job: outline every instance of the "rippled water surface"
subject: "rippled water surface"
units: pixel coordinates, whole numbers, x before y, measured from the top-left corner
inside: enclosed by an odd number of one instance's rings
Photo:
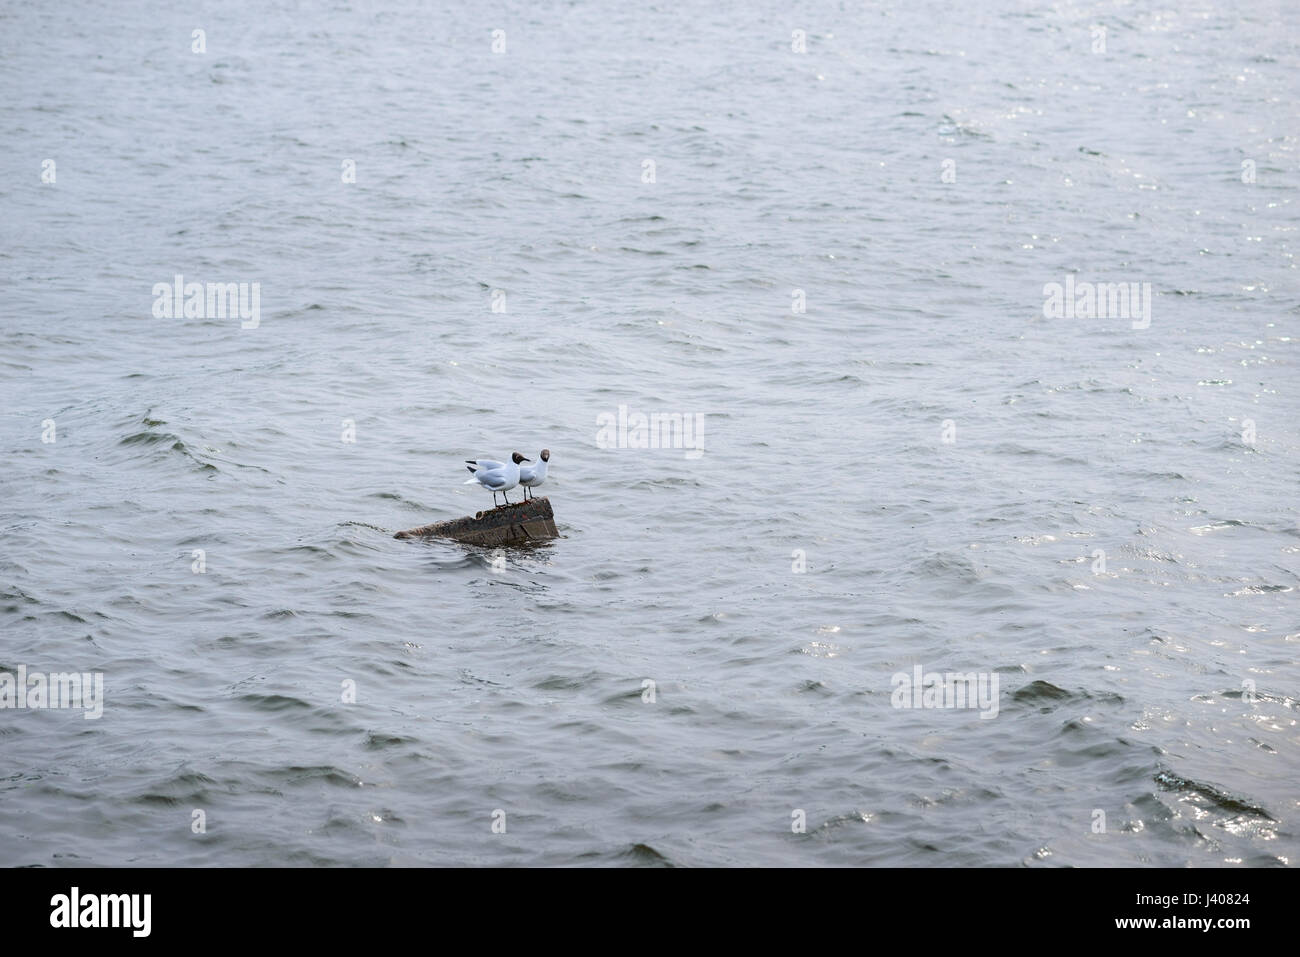
[[[239,3],[204,6],[13,2],[0,11],[0,452],[0,670],[103,672],[103,717],[72,710],[0,710],[0,865],[1291,865],[1300,853],[1300,544],[1296,262],[1300,8],[1291,2],[594,4]],[[488,507],[461,460],[548,448],[559,539],[522,551],[394,540],[392,532]],[[1151,319],[1045,317],[1044,284],[1072,281],[1150,283]],[[260,319],[154,315],[154,284],[187,281],[260,283]],[[997,679],[993,710],[895,707],[893,676],[916,668]],[[620,411],[700,416],[703,450],[607,448],[596,423]]]

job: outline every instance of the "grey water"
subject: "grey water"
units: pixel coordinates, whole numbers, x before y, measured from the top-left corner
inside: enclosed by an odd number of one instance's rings
[[[1300,860],[1300,402],[1297,397],[1300,8],[1292,2],[656,3],[114,3],[9,1],[0,15],[0,646],[0,820],[0,865],[274,865],[1289,866]],[[521,549],[393,539],[393,532],[490,508],[462,461],[547,449],[558,539]],[[18,672],[102,675],[102,709],[39,706]],[[244,284],[244,310],[210,310],[189,284]],[[983,699],[930,694],[944,674],[970,675]]]

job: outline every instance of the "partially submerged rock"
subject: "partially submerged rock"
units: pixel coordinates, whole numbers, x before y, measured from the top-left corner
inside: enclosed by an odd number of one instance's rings
[[[479,512],[473,516],[437,523],[397,532],[394,537],[400,539],[433,537],[446,538],[469,544],[492,546],[549,540],[558,537],[552,509],[548,498],[540,497]]]

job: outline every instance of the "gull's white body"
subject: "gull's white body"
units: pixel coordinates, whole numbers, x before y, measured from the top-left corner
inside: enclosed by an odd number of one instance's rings
[[[550,454],[549,449],[542,449],[538,456],[538,460],[528,465],[521,465],[520,472],[519,484],[526,489],[525,498],[530,497],[530,490],[542,484],[546,479]]]
[[[544,460],[540,460],[533,464],[519,467],[518,485],[533,488],[542,485],[547,476],[548,462]]]
[[[463,484],[479,484],[492,492],[504,492],[513,489],[519,484],[520,474],[520,466],[512,461],[502,462],[481,459],[474,462],[475,470],[472,478]]]

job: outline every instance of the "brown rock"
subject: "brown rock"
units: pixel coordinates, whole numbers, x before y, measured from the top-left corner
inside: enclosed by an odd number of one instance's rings
[[[433,537],[446,538],[469,544],[488,546],[525,543],[531,541],[542,541],[558,537],[552,509],[548,498],[541,497],[476,513],[473,517],[460,518],[397,532],[394,537],[398,539]]]

